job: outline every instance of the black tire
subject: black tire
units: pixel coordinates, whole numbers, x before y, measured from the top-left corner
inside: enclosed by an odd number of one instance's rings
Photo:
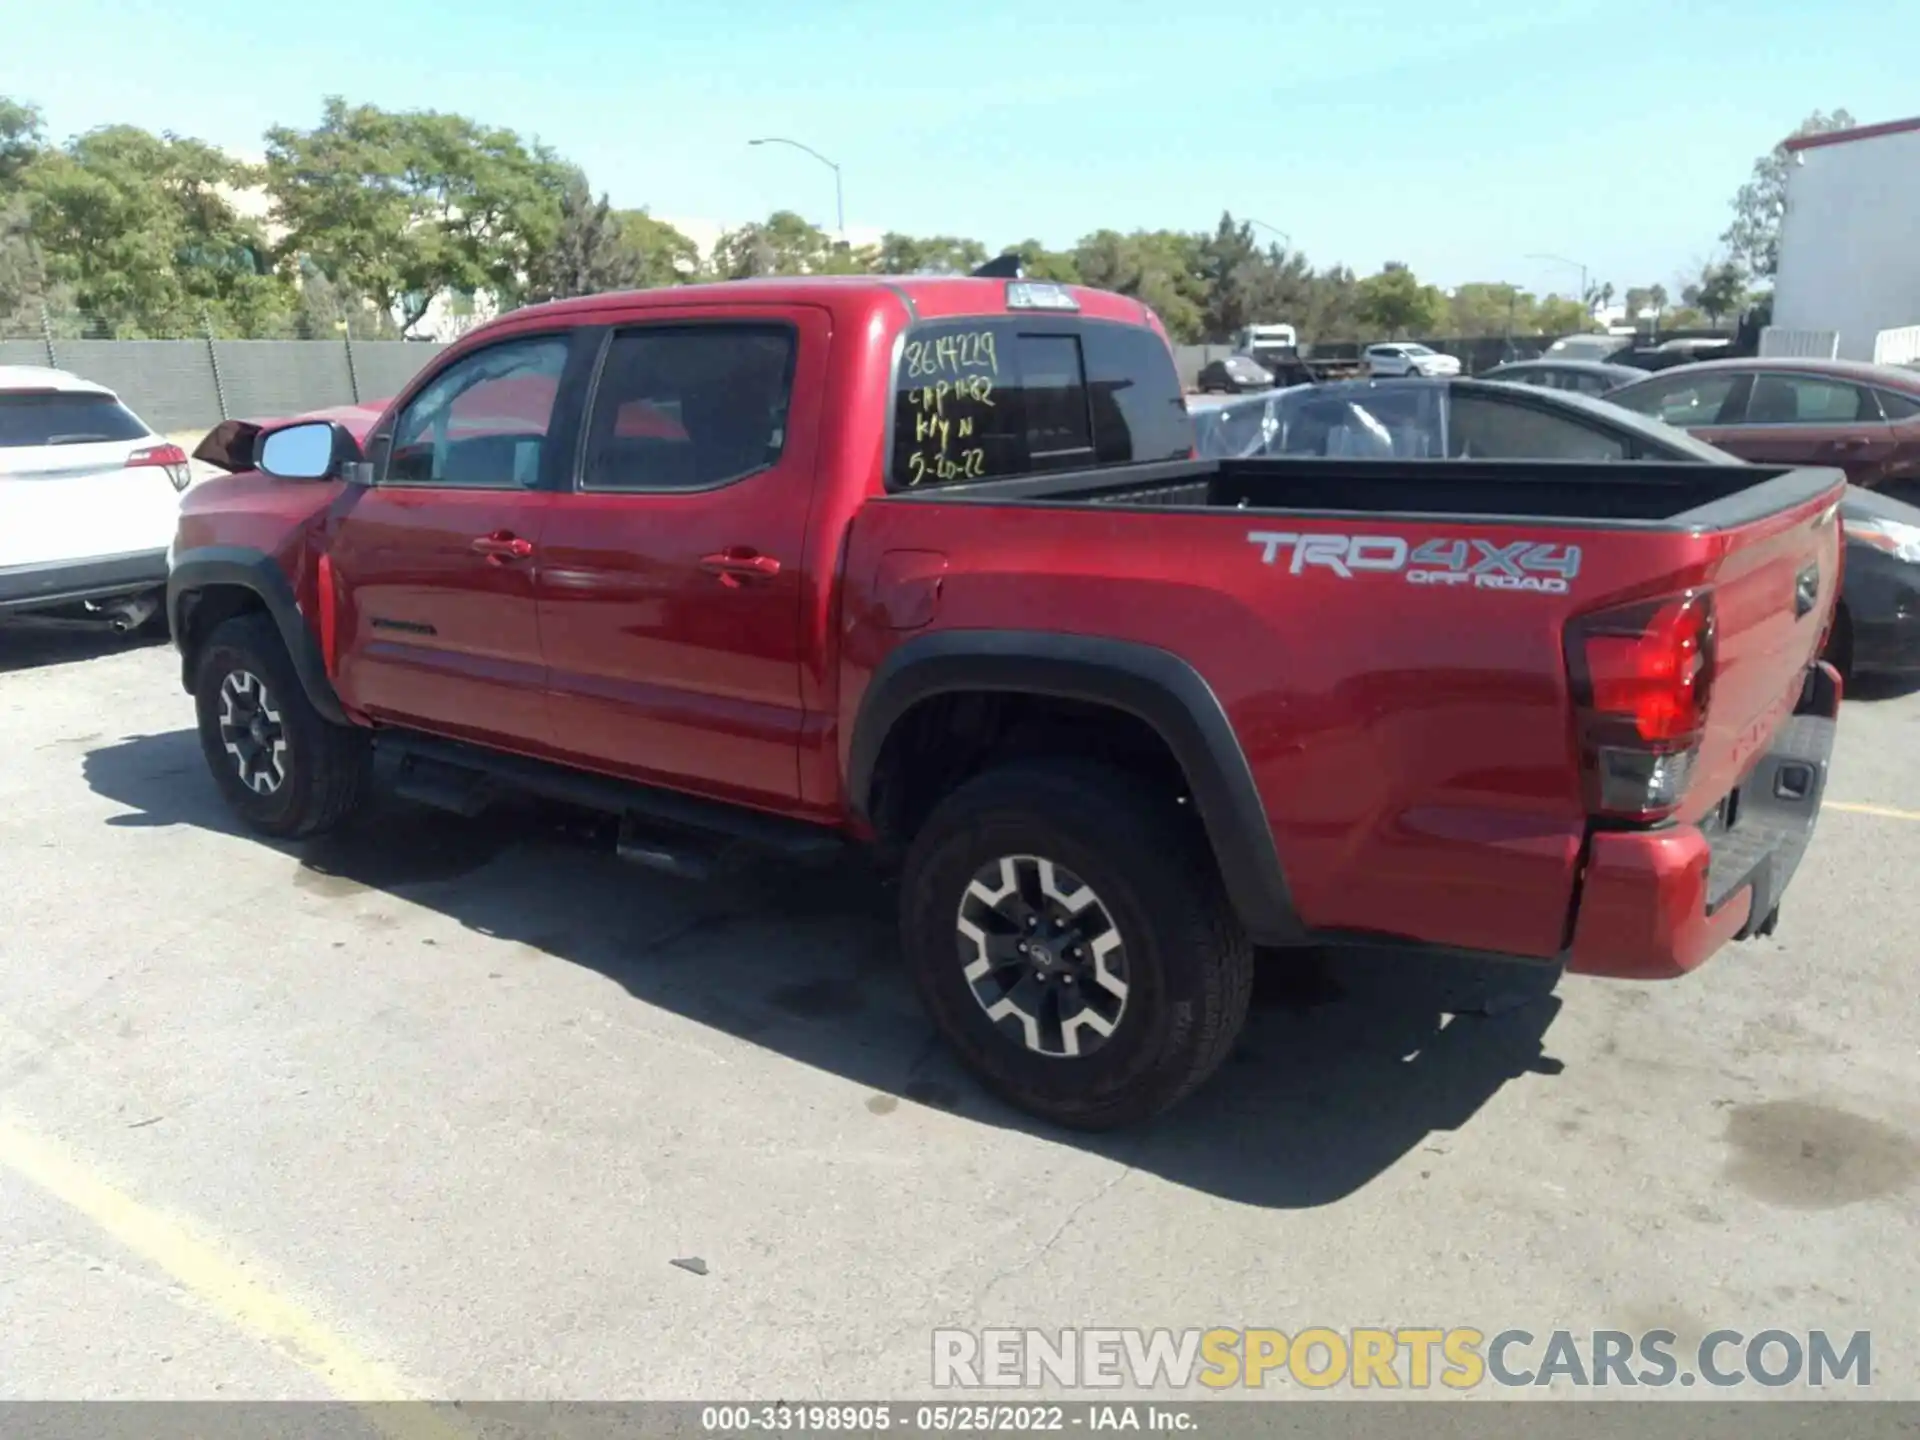
[[[1204,837],[1188,810],[1149,792],[1124,770],[1075,760],[1018,761],[977,776],[942,800],[909,846],[900,891],[904,948],[922,999],[940,1032],[987,1088],[1020,1109],[1061,1125],[1087,1130],[1117,1129],[1165,1112],[1204,1082],[1226,1057],[1245,1023],[1252,987],[1253,949],[1230,908]],[[967,974],[969,959],[987,957],[987,942],[970,940],[959,928],[971,884],[983,870],[1015,856],[1043,858],[1090,888],[1121,940],[1126,992],[1090,1054],[1035,1053],[1035,1030],[1017,1015],[994,1021]],[[980,981],[992,988],[1017,969],[1026,986],[1028,960],[1009,960]],[[1055,1008],[1055,1035],[1087,1033],[1079,1020],[1060,1025]],[[1017,940],[1023,920],[1015,920],[1001,944]]]
[[[298,680],[275,625],[265,614],[253,613],[232,618],[215,629],[196,658],[194,691],[200,740],[207,763],[229,806],[254,831],[278,838],[299,838],[332,829],[355,812],[366,794],[371,770],[371,746],[367,731],[328,722],[313,708]],[[232,699],[271,719],[257,734],[243,734],[245,726],[223,725]],[[264,786],[243,779],[243,771],[267,779]],[[230,742],[246,750],[244,755],[228,749]]]

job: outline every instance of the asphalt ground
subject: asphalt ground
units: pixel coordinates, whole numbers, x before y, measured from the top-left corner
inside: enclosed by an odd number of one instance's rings
[[[689,886],[622,864],[590,820],[534,807],[471,822],[384,802],[352,831],[294,848],[239,834],[205,773],[170,649],[49,628],[0,635],[0,1398],[808,1398],[928,1396],[934,1327],[1453,1326],[1675,1331],[1683,1351],[1713,1329],[1872,1332],[1872,1397],[1920,1399],[1920,943],[1920,695],[1874,690],[1846,703],[1825,816],[1774,937],[1733,947],[1684,982],[1636,985],[1360,954],[1266,971],[1244,1044],[1208,1089],[1151,1128],[1095,1140],[1043,1128],[990,1101],[953,1066],[918,1012],[896,957],[888,893],[858,873],[752,872],[723,884]]]

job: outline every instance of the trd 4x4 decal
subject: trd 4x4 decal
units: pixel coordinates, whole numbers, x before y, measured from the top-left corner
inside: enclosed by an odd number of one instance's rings
[[[1323,567],[1345,580],[1359,573],[1392,573],[1402,575],[1408,584],[1565,594],[1581,568],[1581,549],[1577,546],[1527,541],[1498,541],[1485,539],[1427,540],[1414,547],[1399,536],[1253,531],[1246,538],[1261,549],[1262,564],[1275,565],[1286,552],[1289,573],[1299,574],[1309,567]]]

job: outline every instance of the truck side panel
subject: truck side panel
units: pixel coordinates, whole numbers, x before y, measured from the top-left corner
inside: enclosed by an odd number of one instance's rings
[[[1244,746],[1300,919],[1312,929],[1374,932],[1442,945],[1546,958],[1564,950],[1587,823],[1563,657],[1563,628],[1575,612],[1706,583],[1732,543],[1720,536],[1484,522],[1449,522],[979,504],[961,506],[877,500],[857,516],[848,552],[838,738],[843,763],[865,686],[885,653],[917,630],[1034,629],[1155,644],[1187,660],[1216,692]],[[1732,697],[1751,709],[1738,675],[1746,648],[1785,645],[1758,599],[1743,630],[1744,590],[1735,592]],[[937,596],[923,618],[899,605],[910,554],[922,573],[938,558]],[[1508,556],[1523,573],[1489,583],[1434,580],[1490,553]],[[1774,563],[1763,545],[1745,563],[1758,578]],[[912,629],[873,618],[907,613]]]

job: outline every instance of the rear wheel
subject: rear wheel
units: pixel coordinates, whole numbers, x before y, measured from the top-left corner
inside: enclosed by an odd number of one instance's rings
[[[273,837],[291,838],[314,834],[338,825],[360,806],[371,769],[371,749],[366,731],[330,723],[308,702],[273,622],[263,614],[247,614],[225,621],[208,639],[197,660],[194,691],[202,752],[229,805],[250,828]]]
[[[939,805],[910,846],[902,887],[902,937],[922,998],[941,1033],[987,1087],[1022,1110],[1083,1130],[1116,1128],[1164,1112],[1201,1084],[1228,1054],[1245,1020],[1252,982],[1252,948],[1231,912],[1205,843],[1186,810],[1143,789],[1125,770],[1071,761],[1031,761],[999,767],[964,784]]]

